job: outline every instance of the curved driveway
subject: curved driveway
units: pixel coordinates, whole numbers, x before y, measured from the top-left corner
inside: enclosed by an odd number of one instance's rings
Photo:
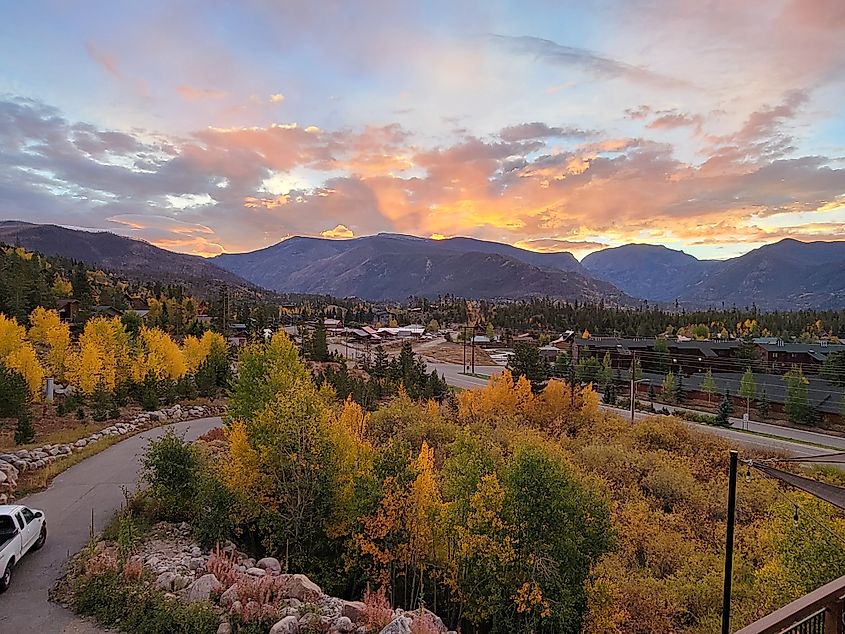
[[[76,620],[71,612],[48,600],[48,592],[62,573],[66,562],[87,543],[93,519],[94,530],[99,532],[124,501],[123,488],[133,489],[137,483],[141,456],[149,440],[160,437],[169,428],[191,440],[222,424],[219,417],[177,423],[149,430],[120,442],[72,467],[56,477],[48,489],[22,499],[21,503],[46,511],[49,535],[45,548],[24,557],[14,572],[10,589],[0,596],[0,632],[18,633],[59,633]]]

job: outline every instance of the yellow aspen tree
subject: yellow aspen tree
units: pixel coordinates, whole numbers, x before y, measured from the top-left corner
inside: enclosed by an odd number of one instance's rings
[[[69,355],[66,374],[69,381],[86,394],[91,394],[99,383],[111,391],[120,383],[126,380],[129,374],[129,336],[120,320],[116,318],[97,317],[89,320],[79,338],[78,350],[75,354]]]
[[[0,359],[4,358],[22,346],[25,340],[26,331],[24,327],[18,324],[14,317],[8,318],[0,312]]]
[[[70,335],[69,326],[59,318],[58,313],[52,310],[47,310],[42,307],[36,307],[30,315],[30,327],[27,338],[34,343],[45,346],[47,370],[58,380],[64,380],[68,353],[70,348]]]
[[[186,372],[186,364],[182,351],[172,338],[161,329],[142,327],[139,336],[139,348],[132,365],[132,379],[140,384],[148,375],[152,375],[159,379],[166,379],[175,380],[181,378]]]
[[[21,346],[6,356],[3,360],[4,365],[9,369],[17,372],[22,375],[26,382],[33,400],[36,401],[40,400],[44,375],[44,370],[40,363],[36,352],[32,345],[28,342],[24,342]]]

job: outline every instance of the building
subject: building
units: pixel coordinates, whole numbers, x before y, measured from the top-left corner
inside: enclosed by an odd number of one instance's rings
[[[810,373],[817,373],[827,357],[831,352],[845,351],[845,345],[830,343],[824,340],[817,343],[786,343],[778,339],[773,343],[768,341],[764,343],[756,343],[760,353],[760,359],[769,370],[777,374],[785,373],[794,366],[798,366]]]
[[[670,365],[673,370],[691,374],[710,368],[714,371],[721,369],[735,369],[737,355],[743,344],[738,340],[688,340],[666,339]],[[596,356],[601,361],[607,353],[610,353],[612,367],[629,368],[632,362],[632,358],[636,356],[644,370],[657,369],[665,362],[655,348],[657,338],[592,337],[588,339],[577,337],[572,341],[572,352],[573,362],[577,362],[583,355]]]
[[[60,318],[65,321],[74,321],[79,313],[79,300],[70,298],[72,299],[59,299],[56,303],[56,308]]]

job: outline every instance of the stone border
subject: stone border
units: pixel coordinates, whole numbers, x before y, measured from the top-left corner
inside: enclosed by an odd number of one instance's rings
[[[165,423],[205,418],[225,413],[225,406],[211,406],[195,405],[183,407],[179,403],[171,407],[137,414],[128,421],[115,423],[97,432],[71,443],[47,444],[31,449],[23,449],[8,453],[0,453],[0,504],[6,504],[13,500],[18,478],[21,472],[31,472],[45,467],[61,459],[81,451],[86,447],[108,437],[129,435],[145,428],[158,426]]]

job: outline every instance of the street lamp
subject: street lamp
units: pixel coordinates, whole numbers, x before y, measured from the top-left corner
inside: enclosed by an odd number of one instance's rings
[[[635,380],[632,375],[631,382],[631,397],[630,402],[631,410],[631,421],[634,422],[635,416],[635,391],[636,393],[635,385],[639,383],[645,383],[650,382],[650,378]]]

